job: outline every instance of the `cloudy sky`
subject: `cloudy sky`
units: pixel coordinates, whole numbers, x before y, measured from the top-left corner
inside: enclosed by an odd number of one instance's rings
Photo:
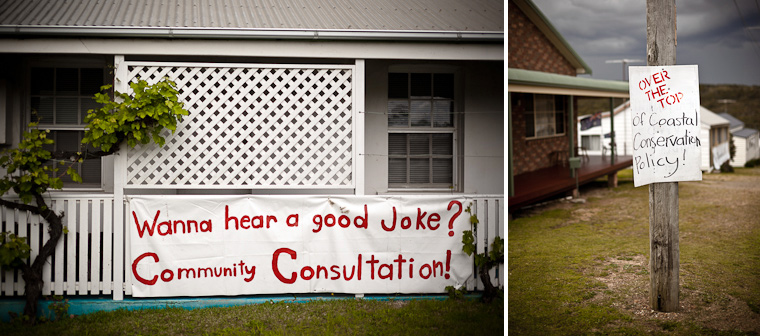
[[[760,85],[760,0],[677,0],[677,47],[676,52],[677,64],[697,64],[699,68],[700,83],[705,84],[731,84]],[[627,59],[636,59],[645,61],[634,65],[646,65],[646,1],[640,0],[532,0],[592,70],[592,78],[622,80],[623,64],[607,64],[606,60]]]

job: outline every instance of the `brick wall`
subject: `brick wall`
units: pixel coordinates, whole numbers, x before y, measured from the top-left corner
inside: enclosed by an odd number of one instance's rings
[[[515,68],[575,76],[576,70],[559,52],[543,34],[513,2],[509,0],[508,11],[508,67]]]

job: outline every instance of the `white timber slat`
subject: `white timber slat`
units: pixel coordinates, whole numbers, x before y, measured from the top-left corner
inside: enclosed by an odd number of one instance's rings
[[[486,202],[483,198],[479,198],[474,200],[473,214],[477,215],[479,222],[477,225],[476,248],[476,253],[480,254],[485,253],[486,249],[487,231],[486,220],[487,222]],[[478,290],[483,290],[484,287],[476,268],[476,275],[477,281],[476,285]]]
[[[35,260],[39,253],[40,246],[40,242],[41,230],[42,226],[40,222],[40,216],[35,214],[30,213],[28,217],[29,224],[30,230],[29,234],[30,256],[29,262],[30,264]],[[44,267],[43,270],[43,276],[42,278],[44,282],[49,282],[49,278],[45,278],[44,274]]]
[[[91,283],[89,294],[98,295],[102,289],[102,282],[100,281],[101,261],[100,246],[101,248],[101,226],[103,222],[101,215],[101,209],[104,200],[100,199],[93,199],[91,205],[91,241],[90,274],[91,272],[90,285]]]
[[[66,241],[66,295],[72,295],[76,294],[76,278],[77,250],[76,246],[77,228],[77,207],[78,199],[68,199],[66,203],[66,207],[65,224],[69,232],[63,235]]]
[[[2,286],[0,286],[3,295],[9,296],[13,295],[14,277],[14,270],[3,270],[2,273]],[[10,208],[3,208],[3,213],[4,231],[9,232],[16,233],[15,227],[15,211]]]
[[[487,233],[487,239],[485,243],[489,254],[491,251],[491,245],[495,237],[499,235],[498,228],[498,223],[497,208],[496,199],[492,198],[488,198],[486,203],[487,207],[486,211],[487,213],[487,219],[484,226],[485,226]],[[497,286],[499,285],[497,276],[498,272],[497,266],[490,269],[489,272],[491,283],[492,285]]]
[[[52,278],[53,270],[53,266],[52,262],[55,254],[55,249],[54,252],[45,262],[42,269],[43,281],[42,295],[51,295],[53,292]],[[45,244],[50,238],[49,227],[49,223],[44,219],[40,217],[42,216],[37,216],[37,220],[40,224],[42,233],[42,244]],[[52,199],[49,203],[50,208],[54,210],[53,203]]]
[[[497,199],[498,205],[498,213],[499,225],[497,226],[499,229],[499,235],[504,241],[504,248],[506,249],[506,224],[505,206],[503,198],[501,199]],[[498,272],[500,281],[500,285],[506,286],[505,269],[505,264],[500,262]],[[506,251],[504,251],[504,256],[506,261]]]
[[[54,257],[54,272],[55,282],[53,286],[55,295],[63,295],[64,285],[64,248],[66,237],[63,233],[56,245]],[[64,208],[65,199],[54,200],[54,204],[53,208],[56,214],[60,214]],[[66,225],[65,221],[67,217],[65,215],[62,219],[62,224]]]
[[[77,255],[78,269],[78,281],[77,292],[81,295],[86,295],[89,291],[89,284],[88,274],[90,259],[88,250],[90,211],[90,200],[86,199],[80,199],[77,203],[79,210],[78,216],[79,218],[78,223],[79,229],[77,237],[78,241],[78,251]]]
[[[103,282],[102,291],[103,295],[111,294],[113,285],[112,281],[113,263],[113,224],[114,220],[113,211],[113,207],[114,199],[106,199],[103,205],[103,239],[102,243],[103,247],[102,262],[103,266],[102,273]]]
[[[30,242],[28,233],[27,231],[28,215],[27,211],[17,210],[17,226],[18,224],[17,236],[26,238],[27,244]],[[25,283],[20,270],[15,271],[17,278],[15,285],[15,292],[19,295],[24,295]]]
[[[124,242],[123,257],[125,265],[131,265],[131,249],[130,251],[131,243],[131,238],[130,231],[129,227],[125,225],[122,232],[122,236],[124,237]],[[118,288],[118,290],[123,291],[124,295],[132,295],[132,273],[128,267],[125,272],[119,274],[124,277],[124,281],[123,288]],[[130,207],[128,202],[124,201],[124,213],[128,214],[131,212]]]

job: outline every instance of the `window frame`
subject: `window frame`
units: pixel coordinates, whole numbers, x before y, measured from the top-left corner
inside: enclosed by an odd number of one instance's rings
[[[113,84],[113,78],[109,70],[110,63],[107,57],[93,57],[86,55],[79,55],[70,57],[38,57],[27,61],[25,65],[25,78],[26,82],[24,86],[25,98],[24,119],[23,129],[27,129],[30,122],[36,121],[32,114],[33,98],[38,97],[59,97],[57,90],[50,94],[32,93],[33,78],[32,73],[32,68],[50,68],[54,69],[65,68],[77,68],[77,87],[80,91],[75,94],[62,94],[61,97],[76,98],[79,112],[76,124],[39,123],[37,127],[42,130],[57,131],[73,131],[80,132],[79,139],[87,127],[82,114],[82,100],[92,96],[81,93],[81,69],[103,69],[102,85]],[[113,162],[112,158],[105,157],[100,159],[99,182],[86,183],[66,182],[61,190],[50,190],[54,192],[74,192],[78,191],[87,192],[112,191],[113,185],[112,178]],[[62,174],[66,171],[59,168],[57,174]],[[82,172],[81,163],[77,171]],[[55,84],[55,74],[52,79]],[[52,133],[47,138],[53,138]]]
[[[526,109],[523,114],[526,121],[525,136],[525,140],[533,140],[565,136],[567,133],[568,124],[566,118],[567,118],[568,100],[564,95],[547,94],[531,93],[531,101],[532,107],[530,110]],[[553,134],[542,135],[538,135],[538,122],[539,114],[537,111],[537,98],[541,96],[551,97],[554,102],[552,111],[551,112],[551,118],[553,122],[554,129]],[[528,117],[532,115],[533,135],[529,136],[527,132],[528,122]],[[562,132],[557,132],[558,119],[562,121]],[[562,99],[562,110],[557,110],[557,100]],[[546,111],[543,111],[541,114],[549,115]],[[547,123],[542,123],[542,125],[550,125]],[[561,113],[561,117],[557,115]]]
[[[461,191],[462,186],[461,179],[461,168],[462,164],[460,155],[462,148],[461,133],[463,116],[456,112],[462,110],[462,98],[460,82],[460,74],[458,68],[449,66],[416,65],[412,66],[390,66],[386,74],[386,80],[393,73],[407,73],[407,98],[390,98],[390,92],[386,92],[386,113],[385,124],[387,128],[387,134],[451,134],[451,154],[436,154],[432,152],[433,142],[429,143],[429,153],[418,156],[430,159],[428,168],[431,183],[411,183],[411,159],[416,158],[409,150],[410,143],[407,138],[407,153],[403,155],[392,155],[388,147],[388,168],[386,172],[388,191],[419,191],[442,192]],[[412,85],[412,74],[444,74],[453,75],[453,98],[435,98],[432,93],[435,78],[431,78],[431,96],[427,98],[415,98],[411,95]],[[409,107],[407,127],[389,125],[390,112],[388,108],[391,101],[406,101]],[[411,113],[412,101],[430,101],[430,126],[412,126]],[[452,179],[451,183],[433,183],[433,159],[444,157],[450,158],[452,165],[451,175]],[[453,116],[451,120],[451,126],[435,126],[434,101],[451,101]],[[407,183],[391,183],[390,178],[390,162],[392,158],[407,158],[406,169]],[[385,144],[389,146],[389,136]]]

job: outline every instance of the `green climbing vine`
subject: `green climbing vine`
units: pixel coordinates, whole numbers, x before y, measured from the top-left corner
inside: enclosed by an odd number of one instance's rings
[[[504,241],[501,237],[496,236],[488,248],[482,253],[476,253],[477,249],[475,237],[477,236],[477,224],[479,224],[479,220],[476,215],[472,213],[471,205],[470,203],[464,211],[470,215],[469,219],[472,229],[463,231],[462,242],[462,251],[469,256],[474,256],[474,261],[479,277],[483,283],[484,287],[484,292],[482,298],[484,302],[490,302],[498,293],[499,288],[491,283],[489,272],[492,268],[504,262]],[[450,297],[456,298],[463,297],[465,289],[457,289],[449,285],[446,289]]]
[[[40,215],[47,223],[50,239],[44,243],[36,257],[28,262],[30,248],[25,239],[10,233],[2,233],[0,244],[0,265],[4,269],[20,269],[25,283],[26,304],[23,312],[28,321],[35,321],[37,313],[37,303],[41,295],[43,281],[42,270],[45,261],[54,253],[55,247],[66,230],[62,223],[63,213],[56,213],[48,207],[44,195],[51,189],[61,189],[63,184],[57,168],[50,164],[56,162],[59,167],[67,167],[66,172],[74,182],[83,182],[73,165],[88,159],[96,159],[114,153],[125,140],[130,147],[152,141],[161,146],[166,142],[161,133],[165,128],[174,132],[179,121],[188,114],[179,100],[175,83],[165,78],[151,85],[142,79],[130,83],[133,94],[114,92],[115,100],[106,92],[112,87],[108,85],[101,87],[102,93],[97,93],[93,99],[103,106],[89,111],[84,121],[88,124],[79,151],[71,152],[51,152],[45,148],[53,144],[53,140],[47,138],[49,131],[39,129],[37,123],[30,123],[18,147],[4,151],[0,157],[0,165],[7,173],[0,181],[0,196],[4,196],[12,191],[20,201],[0,198],[0,206]],[[88,144],[96,150],[82,149]]]

